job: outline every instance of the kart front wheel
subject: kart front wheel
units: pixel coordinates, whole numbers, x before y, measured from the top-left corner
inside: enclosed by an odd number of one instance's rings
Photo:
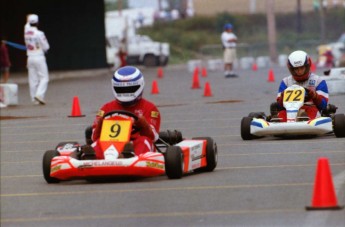
[[[251,117],[243,117],[241,123],[241,136],[243,140],[252,140],[254,138],[252,134],[250,132],[250,127],[252,119]]]
[[[255,118],[256,118],[266,119],[266,116],[264,112],[253,112],[249,113],[248,117]]]
[[[333,128],[335,136],[339,138],[345,137],[345,115],[343,114],[335,114],[334,117]]]
[[[180,147],[176,146],[169,146],[166,151],[165,158],[165,165],[166,175],[167,175],[169,179],[179,179],[182,177],[183,173],[183,168],[184,164],[183,157],[182,149]]]
[[[75,141],[71,141],[67,142],[61,142],[55,147],[55,151],[56,150],[61,147],[65,147],[66,146],[71,147],[79,145],[79,143]]]
[[[55,150],[49,150],[47,151],[46,151],[43,157],[43,174],[45,179],[47,183],[58,183],[61,181],[58,179],[50,176],[51,166],[51,161],[54,157],[59,156],[59,153]]]
[[[197,171],[195,172],[201,171],[205,171],[209,172],[213,171],[216,167],[218,162],[218,156],[217,145],[212,138],[208,137],[196,137],[198,138],[193,138],[193,140],[206,140],[207,145],[206,146],[206,160],[207,164],[205,167],[197,169]]]

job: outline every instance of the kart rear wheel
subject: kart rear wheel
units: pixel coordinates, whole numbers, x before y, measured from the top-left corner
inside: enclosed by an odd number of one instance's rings
[[[336,114],[334,115],[333,124],[333,130],[336,137],[339,138],[345,137],[345,115],[343,114]]]
[[[270,115],[273,116],[277,116],[280,111],[284,110],[284,108],[280,106],[281,105],[277,102],[273,102],[272,104],[271,102],[270,109]]]
[[[93,132],[92,126],[88,126],[85,130],[85,141],[87,145],[91,145],[93,142],[91,138],[92,136],[92,130]]]
[[[43,157],[43,174],[45,179],[47,183],[58,183],[61,181],[58,179],[50,176],[51,166],[51,161],[54,157],[59,156],[59,153],[55,150],[49,150],[47,151],[46,151]]]
[[[241,123],[241,136],[243,140],[251,140],[255,137],[250,133],[250,127],[252,119],[251,117],[243,117]]]
[[[183,168],[184,164],[183,157],[182,149],[180,147],[176,146],[171,146],[167,148],[165,156],[165,165],[166,175],[167,175],[169,179],[179,179],[182,177],[183,173]]]
[[[159,138],[161,139],[167,143],[171,145],[177,144],[183,140],[181,131],[176,130],[172,131],[170,130],[166,130],[168,131],[163,131],[159,132]]]
[[[192,139],[199,140],[206,140],[207,143],[206,148],[206,158],[207,164],[205,167],[197,169],[197,171],[195,172],[204,171],[210,172],[212,171],[216,168],[218,161],[218,156],[217,145],[212,138],[208,137],[198,137]]]

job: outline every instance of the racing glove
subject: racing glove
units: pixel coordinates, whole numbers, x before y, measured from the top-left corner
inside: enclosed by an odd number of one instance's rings
[[[318,97],[318,95],[316,91],[314,90],[310,90],[312,89],[305,88],[306,94],[306,98],[309,99],[313,99],[311,100],[316,101]]]
[[[283,108],[284,93],[284,92],[283,90],[278,98],[277,96],[277,100],[276,98],[278,105],[278,107]]]
[[[138,129],[141,136],[145,136],[151,139],[152,140],[154,140],[154,134],[150,125],[144,117],[139,117],[137,121],[136,120],[135,125]]]
[[[311,99],[315,105],[316,105],[320,112],[324,107],[323,106],[324,101],[325,102],[327,102],[323,96],[318,94],[315,90],[307,89],[306,87],[306,100]]]
[[[101,117],[96,120],[96,124],[94,130],[92,134],[92,141],[96,141],[100,136],[102,127],[103,119],[103,117]]]

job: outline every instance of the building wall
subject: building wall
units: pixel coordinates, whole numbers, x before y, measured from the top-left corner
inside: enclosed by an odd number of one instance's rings
[[[24,44],[24,26],[27,14],[32,13],[38,14],[40,22],[39,29],[44,31],[50,45],[50,49],[46,55],[48,66],[50,70],[63,70],[76,69],[99,68],[106,66],[105,39],[104,12],[104,0],[10,0],[2,0],[0,11],[1,23],[0,34],[5,36],[7,40],[17,43]],[[12,70],[25,70],[26,66],[26,52],[9,47],[11,62],[12,60]]]

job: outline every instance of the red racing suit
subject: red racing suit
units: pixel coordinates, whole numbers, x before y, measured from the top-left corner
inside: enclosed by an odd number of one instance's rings
[[[291,85],[296,84],[313,91],[315,91],[316,94],[314,98],[311,98],[307,96],[301,109],[304,109],[310,119],[314,119],[320,115],[320,110],[326,109],[328,102],[329,95],[328,92],[328,88],[325,80],[321,79],[318,75],[311,73],[307,81],[301,82],[296,81],[291,75],[287,77],[283,78],[278,91],[277,97],[277,101],[283,108],[283,99],[282,95],[285,89]],[[283,122],[287,122],[286,110],[283,110],[278,113],[278,118],[281,118]]]
[[[92,145],[96,153],[96,159],[104,159],[104,155],[103,152],[98,144],[98,140],[100,136],[101,129],[103,117],[107,112],[118,110],[124,110],[136,114],[139,118],[144,117],[148,123],[150,127],[148,135],[144,135],[140,132],[131,135],[131,140],[133,144],[135,154],[138,155],[151,151],[154,151],[153,143],[159,138],[160,122],[161,120],[160,113],[156,106],[148,100],[141,98],[138,102],[131,106],[124,106],[119,103],[115,100],[107,103],[101,107],[96,117],[92,126],[93,130],[92,137],[92,141],[95,141]]]

